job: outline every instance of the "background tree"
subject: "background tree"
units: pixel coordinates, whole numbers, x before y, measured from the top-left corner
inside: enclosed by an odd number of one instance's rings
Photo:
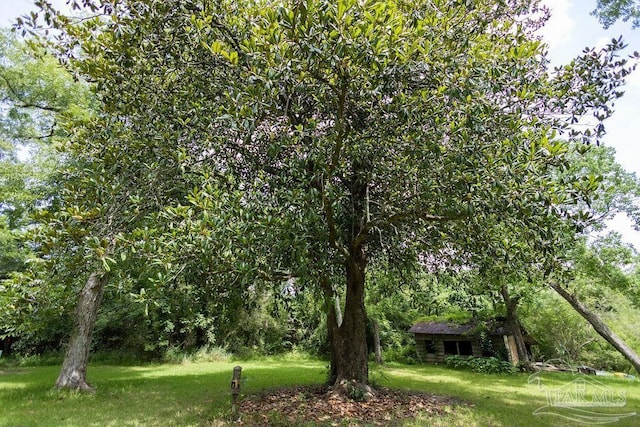
[[[154,2],[154,8],[138,10],[125,3],[101,5],[105,14],[112,13],[123,21],[116,21],[121,28],[134,21],[135,30],[126,32],[96,31],[104,22],[100,16],[75,20],[55,14],[45,2],[40,2],[46,18],[79,31],[73,35],[87,40],[80,50],[70,51],[60,57],[75,75],[90,81],[99,102],[94,109],[60,124],[69,135],[64,148],[68,161],[61,170],[62,183],[57,205],[41,214],[42,225],[34,235],[45,263],[40,273],[48,272],[50,281],[78,296],[74,317],[75,322],[57,384],[60,388],[91,389],[85,377],[93,329],[109,277],[118,282],[135,286],[138,301],[166,306],[166,300],[178,313],[179,295],[174,289],[185,290],[197,283],[202,289],[184,296],[197,299],[205,295],[216,295],[223,273],[233,276],[230,281],[237,284],[239,260],[228,270],[223,257],[232,258],[242,246],[234,240],[243,231],[244,221],[234,228],[224,214],[231,206],[218,207],[214,204],[241,200],[231,191],[224,191],[226,198],[212,199],[219,181],[228,186],[223,173],[216,174],[215,157],[204,154],[187,125],[196,117],[189,97],[181,93],[174,80],[149,74],[159,60],[163,65],[180,64],[182,76],[173,77],[203,85],[212,83],[211,70],[195,67],[189,69],[182,46],[193,44],[190,34],[166,32],[164,26],[183,22],[185,9],[173,2]],[[216,209],[216,215],[203,214],[199,204],[205,193],[209,197],[204,206]],[[124,74],[114,73],[109,61],[122,61]],[[230,286],[221,296],[235,296],[244,288]],[[197,226],[208,227],[214,224],[197,238],[193,233]],[[176,233],[186,228],[188,236],[181,240]],[[143,47],[139,55],[130,50],[131,45]],[[176,34],[184,34],[185,40],[177,43]],[[218,234],[221,229],[228,233],[224,237]],[[88,9],[95,6],[85,2]]]
[[[0,118],[0,281],[0,335],[18,338],[17,345],[28,352],[35,346],[47,346],[58,340],[63,317],[64,296],[56,293],[47,294],[37,282],[19,282],[27,267],[27,260],[32,257],[35,247],[25,236],[38,222],[37,215],[41,210],[56,205],[56,171],[62,159],[58,152],[65,134],[58,123],[90,107],[90,98],[84,85],[75,82],[53,57],[45,55],[43,51],[5,31],[0,34],[0,97],[3,107]]]
[[[565,237],[566,241],[558,243],[558,247],[565,247],[564,251],[559,251],[559,261],[562,266],[556,269],[557,275],[555,279],[551,277],[546,282],[584,318],[590,323],[599,334],[617,350],[638,370],[640,366],[640,358],[624,339],[614,332],[606,323],[603,314],[589,306],[587,295],[580,292],[585,289],[585,271],[593,279],[589,287],[606,293],[606,289],[611,289],[628,287],[628,277],[620,270],[632,257],[629,247],[625,247],[616,236],[601,239],[589,244],[577,244],[587,232],[600,231],[604,228],[606,221],[620,214],[624,214],[637,224],[638,218],[640,183],[635,175],[625,171],[615,162],[613,150],[601,147],[593,147],[574,162],[564,175],[564,179],[574,180],[582,175],[581,181],[597,188],[597,192],[577,206],[589,215],[584,224],[585,228],[576,230],[578,234],[570,233]],[[569,274],[563,277],[562,271]]]
[[[6,30],[0,33],[0,100],[4,106],[0,118],[0,239],[2,246],[0,258],[0,279],[5,279],[11,271],[18,271],[24,269],[24,260],[30,251],[20,242],[19,235],[30,224],[29,213],[33,212],[36,205],[44,203],[51,193],[46,187],[47,179],[54,167],[54,159],[50,143],[55,132],[55,115],[70,106],[74,95],[73,90],[63,94],[69,81],[65,73],[56,66],[54,58],[37,58],[29,54],[27,44],[18,40]]]
[[[590,292],[600,296],[595,302],[605,313],[616,309],[616,305],[607,303],[611,296],[611,289],[627,287],[627,276],[620,271],[620,267],[611,262],[604,261],[608,258],[611,259],[612,252],[611,247],[599,256],[583,248],[577,247],[578,254],[574,254],[572,259],[577,265],[573,266],[569,276],[573,279],[569,283],[571,287],[567,286],[567,278],[560,274],[552,275],[546,279],[546,283],[574,308],[578,314],[590,323],[594,330],[630,362],[636,371],[640,373],[640,357],[624,338],[612,330],[599,312],[585,303],[586,297]],[[624,251],[617,250],[618,254],[624,253]]]
[[[625,22],[631,20],[634,29],[640,27],[640,3],[636,0],[598,0],[596,9],[591,13],[596,16],[597,16],[604,28],[608,28],[619,19],[621,19]]]

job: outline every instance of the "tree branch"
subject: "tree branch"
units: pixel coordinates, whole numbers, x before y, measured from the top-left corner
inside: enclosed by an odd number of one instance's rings
[[[440,215],[433,215],[426,213],[430,210],[424,209],[423,210],[418,209],[414,210],[399,212],[383,219],[378,219],[367,222],[362,228],[355,239],[353,245],[357,246],[363,243],[371,229],[386,226],[393,225],[406,220],[413,219],[419,219],[430,222],[442,222],[453,221],[463,219],[469,216],[466,214],[458,214],[442,216]]]
[[[338,96],[338,106],[336,128],[337,131],[336,142],[329,167],[331,173],[337,167],[345,138],[345,128],[344,121],[347,87],[348,84],[345,79],[342,84]]]
[[[329,229],[329,237],[331,245],[348,258],[350,255],[348,250],[338,242],[338,234],[333,211],[329,198],[326,193],[325,183],[322,180],[320,189],[322,196],[322,200],[323,208]]]
[[[36,104],[38,103],[24,102],[23,98],[13,86],[9,80],[5,75],[0,74],[0,76],[5,83],[8,90],[14,98],[20,101],[20,104],[15,104],[21,108],[35,108],[47,111],[56,112],[56,113],[61,111],[61,109],[54,107],[46,105]]]
[[[54,121],[50,128],[48,133],[46,134],[35,137],[33,138],[39,140],[43,140],[51,138],[54,135],[57,124],[57,123],[58,122]]]
[[[57,113],[61,111],[61,109],[56,107],[52,107],[47,105],[42,105],[35,103],[29,103],[23,102],[19,104],[17,104],[18,107],[23,108],[34,108],[46,111],[54,112]]]

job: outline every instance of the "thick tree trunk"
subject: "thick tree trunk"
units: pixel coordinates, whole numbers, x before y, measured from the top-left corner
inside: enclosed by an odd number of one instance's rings
[[[11,351],[12,338],[11,336],[7,336],[3,341],[2,355],[6,357],[7,356],[9,355]]]
[[[379,322],[375,319],[373,319],[372,324],[373,324],[374,344],[374,350],[376,363],[379,365],[383,365],[384,363],[382,356],[381,349],[380,337],[379,328]]]
[[[320,185],[322,200],[328,227],[329,239],[333,247],[343,255],[346,280],[346,292],[341,324],[338,323],[335,306],[328,302],[328,322],[331,353],[331,369],[328,381],[337,388],[344,381],[364,386],[361,390],[365,390],[370,393],[368,386],[368,352],[366,339],[365,274],[367,264],[366,249],[366,232],[362,236],[364,225],[370,220],[368,212],[368,185],[366,179],[372,165],[364,159],[355,159],[352,164],[352,175],[348,178],[344,177],[340,181],[347,186],[351,197],[351,211],[346,217],[341,219],[341,228],[336,222],[331,200],[325,191],[324,184]],[[336,147],[330,170],[336,166],[345,134],[343,132],[346,91],[342,91],[338,115],[339,141]],[[327,292],[333,293],[329,287],[325,285],[325,298],[329,299]],[[348,235],[342,233],[349,229]],[[346,240],[341,242],[342,237]]]
[[[55,384],[56,388],[68,388],[78,390],[94,390],[86,381],[86,375],[91,339],[97,315],[102,299],[104,287],[108,279],[107,272],[97,271],[91,274],[79,295],[78,302],[75,312],[75,326],[71,336],[59,376]]]
[[[338,326],[334,307],[328,307],[328,322],[331,351],[331,369],[329,383],[336,385],[345,380],[354,380],[358,383],[368,384],[368,356],[366,340],[366,314],[364,302],[365,278],[365,271],[366,261],[362,250],[358,250],[354,256],[346,262],[347,285],[345,306],[342,325]]]
[[[515,341],[519,362],[528,363],[530,360],[526,347],[518,314],[517,312],[519,301],[519,297],[511,297],[509,293],[506,285],[501,287],[501,291],[504,301],[506,309],[507,325]]]
[[[600,335],[618,351],[632,364],[636,371],[640,374],[640,357],[619,337],[612,331],[608,327],[599,317],[596,313],[593,312],[581,302],[573,295],[556,283],[549,283],[549,286],[557,292],[562,297],[584,318],[589,322],[599,335]]]

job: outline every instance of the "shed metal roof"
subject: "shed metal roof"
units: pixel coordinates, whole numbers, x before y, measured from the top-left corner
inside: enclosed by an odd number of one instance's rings
[[[478,321],[473,321],[463,324],[457,324],[453,322],[445,322],[431,321],[429,322],[419,322],[412,326],[408,332],[416,334],[439,335],[448,335],[452,336],[459,335],[469,335],[473,334],[474,330],[478,325]],[[495,320],[488,323],[489,333],[494,336],[511,335],[504,321],[500,320]],[[523,337],[526,343],[536,344],[535,339],[528,335],[526,331],[522,328]]]
[[[443,322],[430,321],[432,322],[419,322],[412,326],[408,331],[412,333],[423,334],[446,335],[463,335],[469,333],[476,327],[476,323],[472,322],[464,324],[459,324]]]

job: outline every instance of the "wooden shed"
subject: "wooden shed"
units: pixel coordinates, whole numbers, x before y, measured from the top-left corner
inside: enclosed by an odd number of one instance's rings
[[[502,321],[496,321],[483,323],[476,321],[459,324],[448,322],[429,321],[431,322],[417,322],[408,332],[414,333],[417,353],[420,360],[426,362],[445,362],[445,357],[452,355],[480,357],[494,356],[510,360],[514,364],[518,362],[518,358],[514,339]],[[528,346],[536,342],[523,331],[525,342]],[[480,330],[486,331],[481,341]]]

